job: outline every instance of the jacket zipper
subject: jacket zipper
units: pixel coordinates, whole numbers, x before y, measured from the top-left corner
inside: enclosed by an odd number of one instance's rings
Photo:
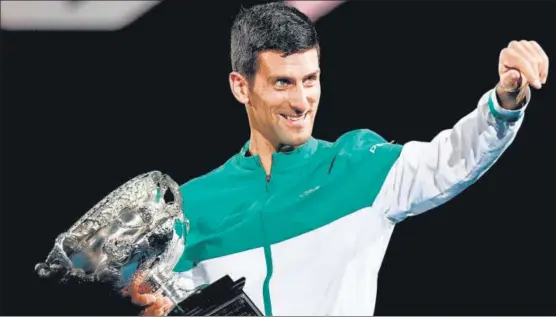
[[[268,242],[265,229],[263,218],[263,214],[262,209],[260,212],[261,228],[263,235],[263,246],[265,258],[266,268],[266,277],[263,283],[263,289],[262,287],[264,306],[265,316],[272,316],[272,306],[270,294],[269,284],[273,273],[273,269],[272,256],[270,245]],[[270,191],[269,186],[271,179],[271,174],[267,174],[266,179],[265,185],[267,196]]]

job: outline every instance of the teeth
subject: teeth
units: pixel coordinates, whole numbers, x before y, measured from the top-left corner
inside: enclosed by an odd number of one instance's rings
[[[304,116],[292,117],[284,115],[283,116],[287,119],[293,121],[298,121],[304,118]]]

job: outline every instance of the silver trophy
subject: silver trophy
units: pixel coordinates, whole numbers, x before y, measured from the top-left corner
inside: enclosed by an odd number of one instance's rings
[[[210,285],[196,286],[194,282],[183,275],[173,271],[185,248],[189,224],[182,211],[183,204],[178,184],[167,175],[157,171],[153,171],[133,178],[112,192],[87,212],[66,232],[59,235],[45,262],[37,264],[35,269],[39,276],[44,278],[61,277],[61,281],[72,279],[87,283],[96,282],[109,283],[115,291],[122,293],[136,277],[141,277],[141,283],[145,283],[152,292],[162,290],[163,294],[175,303],[171,315],[247,315],[258,316],[263,315],[242,290],[245,282],[244,277],[234,283],[228,275]]]

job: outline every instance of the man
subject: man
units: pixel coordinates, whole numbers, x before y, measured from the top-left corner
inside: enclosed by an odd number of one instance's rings
[[[440,132],[431,142],[410,142],[404,145],[392,144],[370,130],[349,131],[333,143],[311,137],[320,97],[319,45],[316,31],[308,18],[297,10],[279,3],[257,5],[241,12],[233,23],[231,39],[232,72],[228,78],[233,95],[246,108],[251,131],[250,139],[237,154],[212,172],[188,182],[181,187],[184,203],[184,212],[191,225],[186,248],[175,270],[198,285],[213,282],[228,273],[234,280],[246,276],[245,292],[266,315],[373,315],[378,272],[394,227],[407,217],[420,214],[448,201],[482,176],[510,145],[522,123],[531,92],[529,85],[539,90],[546,81],[548,72],[548,58],[539,45],[532,41],[513,42],[501,51],[499,63],[500,81],[478,101],[477,107],[448,130]],[[144,313],[150,315],[165,314],[172,304],[159,295],[143,294],[132,286],[130,294],[134,302],[147,306]]]

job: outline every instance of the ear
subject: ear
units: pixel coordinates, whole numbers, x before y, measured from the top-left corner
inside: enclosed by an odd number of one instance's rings
[[[232,72],[229,76],[229,81],[231,90],[235,98],[242,104],[247,105],[249,101],[249,88],[247,79],[241,74],[236,72]]]

